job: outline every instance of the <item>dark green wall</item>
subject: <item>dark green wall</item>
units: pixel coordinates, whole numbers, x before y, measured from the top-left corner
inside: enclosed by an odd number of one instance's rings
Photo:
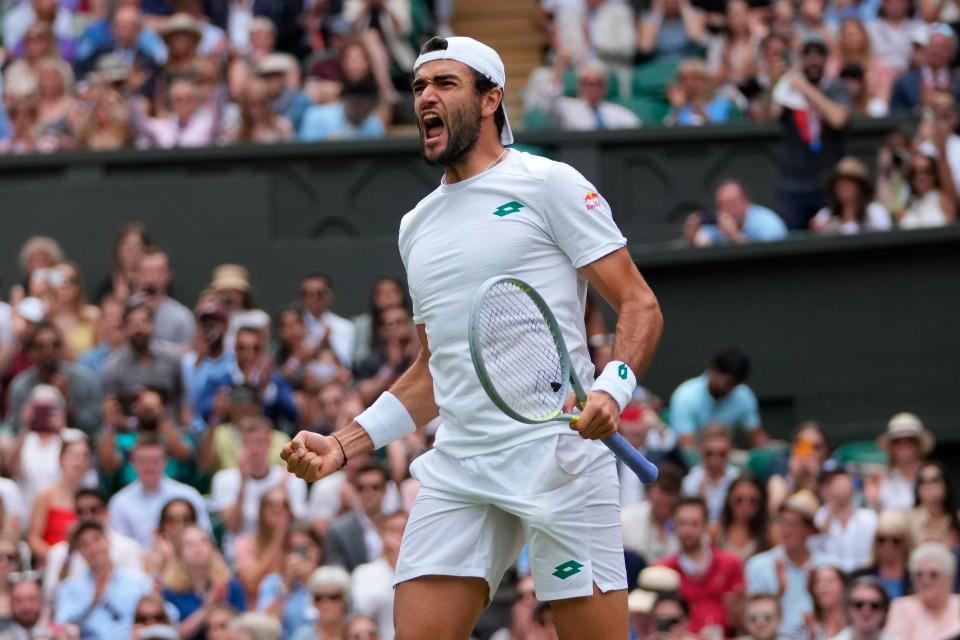
[[[913,408],[945,436],[960,408],[955,386],[960,340],[953,329],[960,306],[960,234],[957,229],[834,239],[799,240],[745,248],[693,250],[662,243],[678,236],[681,217],[692,206],[710,203],[712,187],[724,177],[738,176],[758,202],[772,202],[776,174],[778,127],[747,126],[577,134],[541,133],[521,140],[575,166],[593,180],[612,205],[637,260],[659,295],[668,321],[663,347],[646,382],[664,397],[683,379],[699,372],[716,346],[737,343],[755,358],[754,384],[762,400],[765,421],[781,434],[799,419],[816,416],[829,422],[840,439],[878,430],[893,411]],[[414,139],[324,144],[0,158],[0,205],[4,221],[0,241],[0,273],[6,286],[17,277],[16,254],[24,239],[38,232],[54,236],[95,282],[107,272],[113,234],[124,221],[143,220],[174,258],[177,294],[191,302],[217,263],[235,260],[250,267],[259,304],[271,311],[295,296],[297,275],[317,269],[331,273],[337,284],[340,310],[348,314],[362,312],[371,281],[381,273],[401,274],[395,236],[400,216],[437,185],[440,173],[422,162]],[[852,130],[849,151],[869,160],[895,121],[871,121]]]

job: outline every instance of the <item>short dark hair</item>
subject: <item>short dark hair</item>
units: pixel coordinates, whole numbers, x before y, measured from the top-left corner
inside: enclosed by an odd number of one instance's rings
[[[104,525],[95,520],[88,519],[80,521],[70,536],[71,543],[76,546],[81,535],[88,531],[93,530],[97,531],[103,535],[106,535],[106,531]]]
[[[84,497],[91,497],[96,499],[104,505],[108,504],[108,501],[104,493],[98,489],[87,487],[81,487],[75,494],[75,502]]]
[[[358,478],[363,474],[371,472],[376,472],[382,475],[384,482],[385,482],[390,478],[384,465],[375,459],[372,459],[359,466],[355,473],[355,477]]]
[[[499,135],[501,135],[506,123],[506,117],[504,103],[505,95],[505,91],[503,87],[499,87],[491,80],[475,69],[470,68],[474,76],[474,87],[478,94],[481,95],[495,88],[500,88],[501,92],[501,101],[494,115],[494,121]],[[420,51],[420,55],[436,51],[446,50],[449,45],[447,39],[440,36],[435,36],[423,44]]]
[[[154,316],[154,311],[146,302],[135,297],[125,308],[123,314],[122,318],[124,325],[128,322],[131,315],[139,310],[145,310],[152,321]]]
[[[689,496],[683,496],[678,499],[674,506],[673,513],[676,514],[681,508],[693,506],[700,509],[703,515],[705,522],[708,518],[708,508],[706,502],[702,496],[696,495]]]
[[[737,381],[741,383],[745,381],[749,377],[750,371],[750,363],[748,357],[737,348],[731,347],[718,351],[713,357],[711,361],[711,368],[717,371],[731,376]]]
[[[690,606],[686,599],[682,597],[679,593],[673,592],[664,592],[658,596],[654,604],[654,608],[662,602],[676,602],[681,608],[685,617],[689,618],[690,612]]]
[[[146,447],[151,447],[153,446],[161,448],[166,453],[166,446],[159,434],[153,431],[142,431],[137,434],[135,443],[133,448],[134,450]]]
[[[323,272],[311,272],[304,275],[300,278],[299,283],[302,286],[303,283],[309,280],[318,279],[323,279],[330,290],[334,289],[333,281],[329,275]]]
[[[59,343],[62,345],[64,341],[62,332],[58,326],[51,320],[43,319],[35,324],[31,337],[29,345],[31,349],[34,348],[34,344],[39,335],[43,332],[50,332],[54,333]]]
[[[681,489],[681,485],[684,474],[682,470],[672,463],[667,462],[660,465],[658,476],[650,486],[659,488],[659,489],[668,493],[679,493]]]

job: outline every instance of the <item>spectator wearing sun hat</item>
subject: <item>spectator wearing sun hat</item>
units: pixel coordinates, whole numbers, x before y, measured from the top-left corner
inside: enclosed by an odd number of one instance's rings
[[[911,413],[903,412],[895,415],[888,422],[887,429],[877,440],[877,446],[888,454],[889,458],[888,470],[878,478],[869,480],[867,488],[868,500],[880,510],[908,510],[914,506],[915,498],[915,485],[920,466],[923,460],[934,448],[935,438],[926,428],[919,417]]]
[[[652,613],[655,603],[662,594],[677,593],[680,587],[681,577],[677,570],[661,565],[648,566],[641,571],[637,579],[637,588],[628,593],[628,608],[630,616],[630,629],[636,638],[645,638],[652,637],[656,630]]]
[[[813,602],[807,588],[807,580],[810,570],[831,560],[830,556],[809,548],[807,543],[817,532],[815,520],[820,504],[813,492],[804,488],[788,497],[780,508],[781,544],[750,559],[746,566],[747,594],[762,593],[779,593],[783,615],[780,633],[796,638],[805,628],[805,614],[813,611]]]
[[[298,69],[296,59],[288,54],[278,53],[273,53],[264,57],[256,67],[256,74],[266,82],[272,110],[276,113],[284,116],[293,124],[294,130],[299,130],[305,113],[311,105],[309,98],[300,90],[290,86],[289,77]]]

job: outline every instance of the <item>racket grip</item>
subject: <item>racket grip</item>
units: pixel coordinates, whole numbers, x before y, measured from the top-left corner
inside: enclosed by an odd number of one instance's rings
[[[656,480],[659,474],[658,468],[648,460],[624,438],[621,434],[617,433],[601,441],[638,476],[643,484],[649,484]]]

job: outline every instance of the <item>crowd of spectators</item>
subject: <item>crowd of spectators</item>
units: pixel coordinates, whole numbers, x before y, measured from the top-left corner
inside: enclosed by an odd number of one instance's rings
[[[34,237],[22,247],[21,273],[0,310],[0,397],[4,419],[0,448],[0,638],[275,639],[392,639],[393,577],[407,516],[419,489],[409,463],[432,446],[436,422],[372,455],[352,457],[346,468],[309,486],[288,473],[278,457],[281,447],[301,428],[327,434],[348,424],[412,363],[419,346],[403,281],[383,276],[371,284],[369,311],[351,319],[338,314],[333,281],[319,272],[299,277],[299,299],[273,315],[259,308],[243,265],[220,264],[195,301],[171,296],[175,265],[141,225],[131,224],[116,235],[113,268],[100,283],[89,283],[52,237]],[[960,633],[957,558],[960,522],[951,482],[943,467],[929,457],[936,443],[916,414],[899,413],[869,442],[832,451],[825,428],[813,421],[798,425],[789,443],[770,439],[761,421],[747,355],[728,347],[674,390],[639,389],[621,417],[621,433],[660,466],[660,478],[646,488],[624,467],[619,469],[629,600],[631,632],[636,639],[747,638],[942,640]],[[477,639],[538,640],[555,637],[549,607],[537,600],[523,551],[476,629]],[[601,370],[610,356],[610,338],[601,316],[593,307],[585,320],[596,367]],[[749,203],[736,185],[727,184],[717,198],[761,220],[773,215]],[[716,233],[696,220],[698,236]]]
[[[453,11],[452,0],[236,0],[10,0],[0,5],[0,84],[4,96],[0,108],[0,153],[50,152],[75,148],[91,149],[200,147],[209,145],[382,137],[393,123],[412,123],[411,77],[415,51],[430,34],[449,32]]]

